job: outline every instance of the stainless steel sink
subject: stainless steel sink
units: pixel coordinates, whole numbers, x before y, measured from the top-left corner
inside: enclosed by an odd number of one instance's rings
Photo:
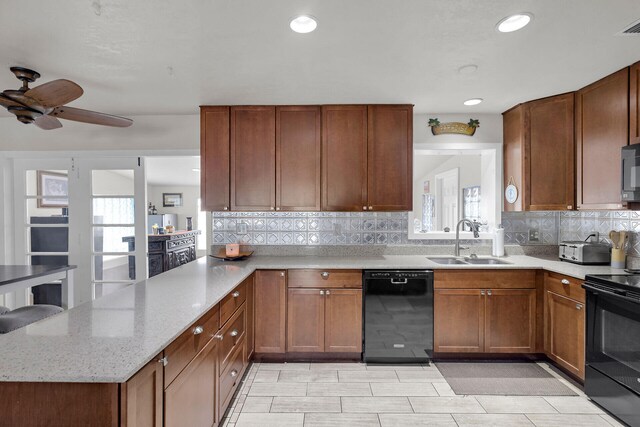
[[[455,265],[456,264],[464,265],[469,264],[463,260],[459,258],[453,257],[427,257],[429,260],[439,264]]]
[[[511,263],[500,259],[492,258],[465,258],[465,262],[468,264],[477,265],[498,265],[511,264]]]

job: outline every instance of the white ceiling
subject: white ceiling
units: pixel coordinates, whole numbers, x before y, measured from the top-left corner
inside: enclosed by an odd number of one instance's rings
[[[467,0],[270,0],[77,0],[53,1],[31,0],[0,0],[0,88],[17,88],[19,83],[7,69],[13,64],[33,68],[43,74],[40,83],[59,78],[73,79],[85,89],[85,95],[71,105],[122,115],[196,114],[201,104],[415,103],[417,112],[500,112],[521,101],[573,90],[640,59],[640,36],[613,36],[640,16],[640,0],[495,0],[489,1]],[[534,22],[522,31],[503,35],[493,29],[500,19],[520,10],[534,13]],[[295,34],[288,27],[289,18],[304,12],[319,18],[318,30],[306,35]],[[473,75],[458,74],[458,67],[473,63],[480,67]],[[463,107],[462,100],[481,96],[486,102],[474,107]]]
[[[200,186],[200,173],[194,170],[200,168],[200,156],[173,156],[171,157],[145,157],[145,168],[148,185],[175,186]]]

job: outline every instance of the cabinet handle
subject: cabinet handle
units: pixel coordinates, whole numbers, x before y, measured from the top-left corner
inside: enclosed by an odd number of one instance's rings
[[[238,376],[238,371],[234,369],[234,370],[231,371],[230,374],[231,377],[234,378]]]
[[[488,296],[491,296],[492,295],[492,291],[490,290],[488,290],[487,293]]]
[[[582,305],[580,304],[576,304],[576,308],[577,310],[581,310],[582,309]]]
[[[280,207],[276,207],[276,211],[279,211],[280,209]]]
[[[228,209],[228,206],[224,206],[223,209],[225,211],[229,210]]]
[[[363,206],[363,210],[367,211],[365,210],[367,210],[367,206]]]
[[[326,295],[329,296],[330,295],[330,291],[328,290],[326,290]]]
[[[562,279],[561,282],[563,285],[569,285],[570,283],[571,282],[567,279]]]
[[[485,291],[483,290],[482,289],[480,294],[482,295],[485,295]]]
[[[196,326],[193,331],[194,336],[195,335],[198,335],[204,332],[204,330],[202,326]]]
[[[326,278],[325,279],[329,277],[330,273],[328,272],[322,272],[321,274],[322,278]]]
[[[320,295],[325,295],[325,291],[324,290],[320,290]]]
[[[235,291],[232,293],[232,297],[234,298],[238,298],[240,296],[240,292],[239,291]]]
[[[231,337],[235,337],[240,333],[237,330],[233,330],[230,334]]]
[[[158,360],[159,363],[162,363],[163,366],[167,366],[169,361],[168,360],[168,356],[167,358],[166,356]]]
[[[221,342],[224,338],[224,335],[222,334],[218,334],[214,335],[214,338],[220,340]]]

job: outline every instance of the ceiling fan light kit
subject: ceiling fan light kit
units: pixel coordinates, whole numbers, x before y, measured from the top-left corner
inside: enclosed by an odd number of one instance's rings
[[[48,130],[63,127],[58,118],[92,124],[116,127],[127,127],[134,123],[131,119],[67,106],[67,104],[80,97],[84,92],[80,86],[70,80],[62,79],[52,81],[30,89],[28,84],[33,82],[41,76],[38,72],[22,67],[10,67],[11,72],[22,82],[22,87],[17,90],[6,90],[0,93],[0,105],[16,116],[17,120],[25,124],[34,124],[41,129]]]

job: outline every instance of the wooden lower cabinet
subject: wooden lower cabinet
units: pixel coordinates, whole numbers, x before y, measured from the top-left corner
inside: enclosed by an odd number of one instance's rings
[[[288,289],[288,297],[287,320],[288,327],[287,332],[287,352],[323,352],[325,348],[325,291],[318,289],[301,289]]]
[[[164,420],[166,427],[177,426],[210,427],[217,424],[216,401],[217,359],[217,342],[213,338],[203,349],[164,391],[164,403],[165,407]]]
[[[531,289],[436,289],[434,293],[434,351],[440,353],[534,353],[536,349],[536,288]]]
[[[326,291],[324,325],[325,333],[324,352],[346,352],[357,353],[362,351],[362,289],[332,289]]]
[[[156,357],[132,377],[125,383],[121,385],[121,399],[122,405],[120,425],[128,427],[161,427],[164,425],[163,416],[163,379],[164,371],[163,364],[157,360],[161,357]]]
[[[434,291],[434,351],[445,353],[471,353],[484,351],[484,296],[479,289],[439,289]]]
[[[254,282],[255,276],[251,274],[250,278],[246,279],[247,286],[246,309],[246,317],[247,321],[246,330],[247,352],[247,362],[252,358],[254,351],[255,326],[254,321],[255,305]]]
[[[255,272],[254,299],[255,306],[254,310],[255,322],[254,339],[255,343],[254,348],[255,353],[284,353],[286,349],[286,307],[287,289],[286,272],[282,270],[260,270]]]
[[[548,357],[579,378],[584,380],[585,370],[585,311],[584,304],[576,300],[565,297],[550,291],[545,292],[545,349]]]
[[[485,352],[494,353],[533,353],[536,349],[535,335],[536,331],[536,289],[496,289],[486,291],[485,302]]]

